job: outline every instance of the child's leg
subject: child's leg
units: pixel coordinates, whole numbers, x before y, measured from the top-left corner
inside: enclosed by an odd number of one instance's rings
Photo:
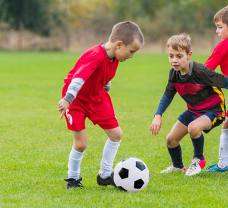
[[[83,130],[79,131],[73,131],[74,138],[73,139],[73,144],[72,149],[69,155],[68,168],[68,178],[72,178],[76,179],[76,180],[80,178],[80,164],[83,157],[83,153],[86,148],[87,143],[87,139],[86,130]]]
[[[228,167],[228,119],[226,116],[226,119],[223,124],[222,132],[220,138],[219,155],[219,165],[221,168]]]
[[[208,116],[204,115],[197,118],[190,123],[189,123],[188,127],[188,131],[192,140],[193,145],[194,149],[194,156],[191,164],[186,172],[185,176],[193,176],[200,173],[201,171],[205,166],[206,162],[204,159],[203,152],[204,142],[204,138],[202,134],[203,129],[204,130],[208,130],[212,128],[212,124],[211,120]]]
[[[106,178],[110,176],[112,172],[113,160],[114,162],[115,157],[119,147],[121,138],[122,136],[122,131],[120,127],[115,127],[117,128],[109,129],[104,129],[104,130],[108,136],[108,138],[106,142],[104,147],[103,152],[99,174],[102,178]]]
[[[204,115],[199,117],[193,121],[188,125],[188,131],[192,140],[193,145],[194,149],[194,159],[195,157],[201,160],[205,159],[204,158],[203,154],[204,142],[204,137],[202,133],[203,130],[207,130],[211,128],[212,127],[212,123],[208,116],[207,116]]]
[[[181,147],[179,143],[184,136],[188,133],[187,128],[187,127],[178,120],[174,125],[171,130],[168,134],[166,140],[167,138],[167,146],[170,156],[172,160],[173,166],[177,168],[183,168],[184,166],[182,160],[182,156]]]

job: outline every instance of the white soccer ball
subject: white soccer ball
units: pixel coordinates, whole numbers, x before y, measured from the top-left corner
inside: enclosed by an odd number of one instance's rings
[[[121,189],[130,192],[137,192],[143,189],[147,186],[148,183],[150,178],[149,174],[149,170],[145,163],[141,160],[140,159],[131,157],[125,160],[120,161],[115,167],[114,170],[114,175],[113,177],[115,185]]]

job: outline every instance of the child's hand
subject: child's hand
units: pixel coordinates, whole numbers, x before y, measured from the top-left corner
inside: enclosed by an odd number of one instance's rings
[[[153,120],[150,126],[150,130],[152,134],[153,135],[157,135],[159,133],[161,126],[162,122],[162,118],[161,115],[155,115]]]
[[[58,106],[58,110],[60,113],[60,118],[62,118],[68,108],[70,104],[65,100],[63,98],[59,101]]]

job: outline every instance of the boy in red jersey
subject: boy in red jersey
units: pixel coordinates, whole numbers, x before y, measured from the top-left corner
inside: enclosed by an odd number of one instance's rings
[[[222,72],[224,76],[228,76],[228,5],[217,12],[214,17],[214,22],[216,26],[216,32],[219,37],[221,40],[216,46],[213,51],[209,58],[207,60],[205,64],[206,67],[210,69],[215,70],[217,66],[220,66]],[[219,156],[219,160],[218,164],[214,164],[208,167],[207,170],[209,172],[223,172],[228,171],[228,112],[226,112],[226,118],[222,126],[222,132],[220,136]]]
[[[114,185],[112,175],[112,165],[118,149],[122,135],[122,131],[115,115],[111,99],[107,91],[110,87],[110,81],[115,75],[119,61],[121,62],[133,57],[134,53],[142,47],[144,42],[144,37],[138,25],[130,21],[124,21],[113,26],[109,39],[106,43],[97,45],[87,50],[77,61],[75,65],[64,80],[64,84],[62,92],[62,98],[59,102],[58,109],[61,115],[61,117],[65,115],[67,125],[69,130],[71,130],[73,134],[73,144],[72,149],[69,155],[68,168],[68,178],[66,179],[67,185],[67,189],[81,187],[80,164],[87,144],[87,138],[85,126],[85,119],[88,118],[95,124],[97,124],[104,130],[108,137],[104,147],[100,168],[97,178],[97,184],[103,186]]]
[[[170,70],[168,83],[163,96],[161,99],[153,120],[150,127],[150,130],[153,135],[157,135],[160,131],[162,120],[162,115],[168,107],[176,93],[177,92],[183,98],[187,105],[187,110],[181,114],[167,136],[167,147],[173,164],[161,172],[163,174],[177,171],[186,172],[185,176],[193,176],[201,172],[201,169],[204,168],[206,162],[203,155],[204,139],[202,132],[206,133],[223,122],[225,118],[225,105],[223,91],[219,88],[228,88],[228,79],[222,75],[207,69],[206,67],[191,60],[192,53],[191,48],[191,40],[189,36],[185,34],[178,35],[175,35],[170,37],[167,42],[168,56],[172,69]],[[189,134],[193,144],[194,154],[192,162],[187,171],[183,165],[181,147],[179,143],[186,134]]]

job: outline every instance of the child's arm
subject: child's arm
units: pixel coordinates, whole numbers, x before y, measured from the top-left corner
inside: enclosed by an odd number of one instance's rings
[[[157,110],[155,114],[152,122],[149,129],[153,135],[157,135],[159,132],[161,128],[162,122],[162,115],[168,107],[172,101],[176,93],[176,89],[172,81],[172,78],[174,74],[174,70],[170,70],[169,76],[169,80],[164,93],[161,99],[157,108]]]
[[[60,113],[60,118],[62,118],[66,111],[66,110],[69,106],[70,105],[69,102],[68,102],[64,99],[63,98],[59,101],[58,106],[58,110]]]
[[[226,77],[223,75],[219,73],[217,73],[205,67],[206,68],[201,69],[200,72],[199,77],[200,77],[203,84],[211,86],[215,86],[219,88],[224,88],[228,89],[228,77]]]
[[[168,107],[172,101],[173,97],[169,96],[168,96],[164,94],[160,100],[157,110],[155,114],[152,122],[150,126],[150,130],[153,135],[157,135],[159,132],[161,128],[162,120],[162,115]]]
[[[157,135],[159,132],[161,128],[162,122],[162,115],[168,107],[172,101],[174,96],[175,96],[176,92],[176,90],[173,83],[171,82],[171,78],[169,78],[169,81],[166,87],[164,94],[160,100],[160,101],[155,114],[152,122],[149,129],[153,135]],[[172,72],[171,70],[169,77],[172,77]]]
[[[72,79],[72,80],[69,86],[65,96],[64,95],[64,100],[66,100],[70,105],[76,97],[78,93],[83,85],[85,81],[86,80],[84,80],[81,78],[76,78]]]
[[[93,73],[96,69],[100,63],[101,61],[99,56],[96,56],[96,54],[92,53],[92,55],[90,54],[85,54],[87,55],[81,57],[80,62],[80,66],[77,65],[77,64],[73,67],[77,67],[77,69],[69,85],[65,97],[60,100],[58,105],[58,109],[61,115],[61,119],[62,118],[70,104],[71,104],[76,97],[83,85],[86,81]]]
[[[83,85],[85,81],[83,79],[79,78],[74,78],[71,82],[69,86],[65,96],[59,102],[58,107],[58,111],[59,111],[61,115],[59,116],[62,118],[66,111],[66,110],[76,97],[78,93]]]
[[[155,114],[156,115],[158,115],[162,116],[162,115],[165,111],[172,101],[173,97],[169,96],[168,96],[164,94],[160,100],[159,104],[157,108],[157,110]]]

